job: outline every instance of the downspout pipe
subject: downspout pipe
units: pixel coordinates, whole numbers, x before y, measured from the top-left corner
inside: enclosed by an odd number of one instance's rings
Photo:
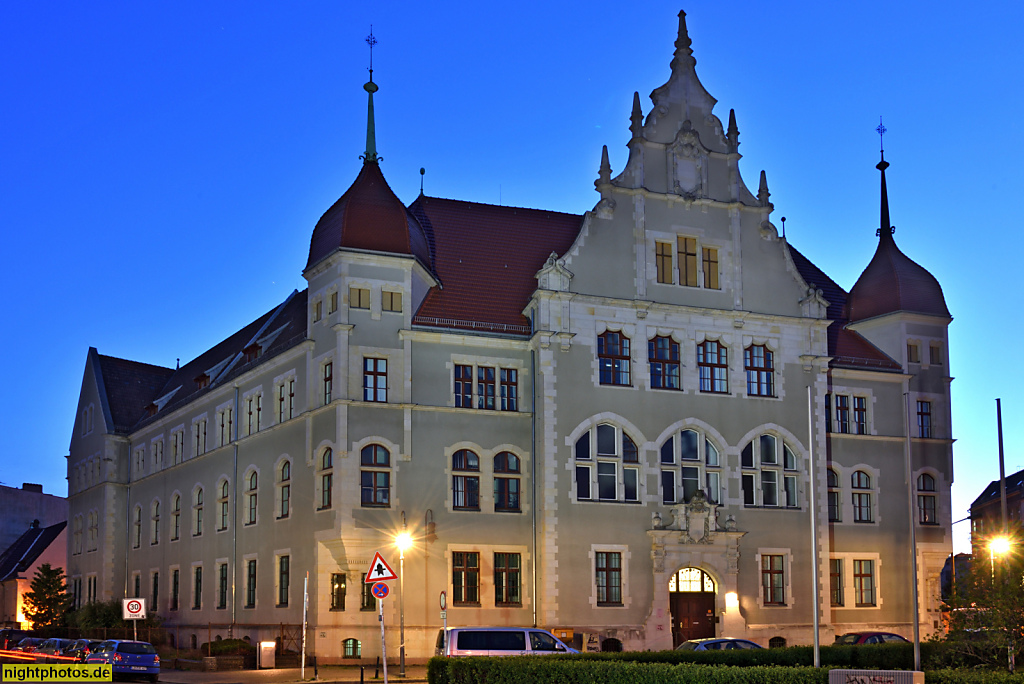
[[[531,396],[531,448],[532,452],[531,463],[531,502],[532,548],[531,552],[533,587],[532,614],[532,625],[537,628],[538,622],[538,602],[539,592],[537,549],[537,513],[538,509],[536,476],[537,472],[537,437],[536,433],[537,415],[537,386],[535,350],[531,349],[530,354],[532,391]]]
[[[232,428],[233,456],[233,464],[232,481],[234,492],[232,499],[232,521],[231,525],[232,533],[231,582],[231,604],[232,608],[231,623],[231,635],[234,636],[234,629],[237,618],[237,598],[236,594],[237,584],[237,532],[238,520],[237,507],[240,489],[237,476],[238,454],[237,431],[238,431],[239,389],[235,385],[233,408],[234,419]]]

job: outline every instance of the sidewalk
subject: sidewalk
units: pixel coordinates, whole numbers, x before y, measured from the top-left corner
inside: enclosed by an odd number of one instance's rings
[[[165,669],[161,671],[160,682],[167,684],[270,684],[300,682],[300,668],[283,668],[279,669],[249,670],[238,670],[214,672],[184,671]],[[360,682],[360,666],[320,666],[317,672],[318,676],[314,680],[314,668],[310,667],[305,668],[305,681],[315,681],[321,684],[336,682],[348,684],[354,682]],[[404,682],[425,683],[427,666],[423,665],[407,665],[405,678],[398,676],[399,669],[397,665],[388,665],[388,683],[400,683]],[[380,672],[380,678],[374,679],[374,666],[363,666],[363,684],[383,684],[383,668]]]

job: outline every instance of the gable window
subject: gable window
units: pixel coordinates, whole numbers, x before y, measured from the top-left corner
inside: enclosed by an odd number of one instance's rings
[[[181,499],[180,495],[175,494],[172,500],[172,532],[171,541],[177,541],[180,537],[180,525],[181,503]]]
[[[699,374],[699,391],[706,393],[728,393],[728,363],[727,348],[717,341],[713,340],[707,340],[697,345],[697,362]]]
[[[195,490],[193,497],[193,536],[201,536],[203,529],[203,489],[200,487]]]
[[[707,247],[703,247],[702,251],[702,255],[704,282],[704,288],[711,289],[720,289],[719,278],[719,267],[718,252],[717,248]]]
[[[651,383],[651,387],[657,389],[681,389],[680,374],[680,344],[668,336],[657,336],[648,341],[648,355]]]
[[[872,496],[870,492],[864,490],[871,490],[871,478],[866,472],[858,470],[853,473],[851,479],[851,484],[853,491],[852,496],[852,500],[854,512],[854,522],[863,523],[868,523],[873,522],[872,503]]]
[[[469,450],[463,449],[455,452],[452,458],[453,482],[453,508],[461,510],[479,510],[479,460],[477,455]],[[468,475],[463,473],[475,473],[475,475]]]
[[[320,488],[321,492],[319,510],[328,509],[332,507],[333,474],[333,454],[331,448],[324,449],[321,459]]]
[[[595,490],[597,500],[634,502],[639,500],[640,469],[637,445],[622,429],[610,424],[600,424],[579,437],[575,446],[577,500],[593,499]],[[596,454],[596,459],[591,458],[591,454]]]
[[[480,366],[477,370],[477,382],[478,408],[485,409],[495,409],[495,404],[496,386],[495,367]]]
[[[836,607],[840,607],[844,605],[844,595],[842,569],[843,571],[843,560],[840,558],[829,558],[830,585],[830,604]]]
[[[257,360],[261,352],[261,345],[257,343],[253,343],[244,349],[243,352],[245,359],[245,363],[251,363]]]
[[[521,564],[520,553],[496,553],[494,555],[494,574],[495,606],[521,606],[520,575]]]
[[[692,429],[684,429],[668,438],[660,447],[662,501],[666,504],[688,502],[698,490],[703,490],[710,503],[719,503],[721,492],[719,451],[707,437]],[[679,484],[678,494],[676,486],[677,480]]]
[[[368,288],[349,287],[349,302],[350,308],[359,309],[370,309],[370,292]]]
[[[387,402],[387,359],[368,358],[364,359],[363,382],[363,400],[370,402]]]
[[[517,476],[521,473],[519,457],[510,452],[501,452],[494,457],[494,507],[496,511],[520,512],[520,480]]]
[[[254,471],[249,474],[246,495],[247,502],[246,511],[246,525],[251,525],[256,523],[257,519],[258,485],[258,473]]]
[[[282,519],[289,517],[290,513],[290,461],[284,460],[279,467],[278,490],[279,510],[277,518]]]
[[[876,605],[875,591],[874,564],[874,560],[855,560],[853,561],[854,573],[854,581],[855,603],[857,607],[872,607]]]
[[[597,606],[622,606],[622,572],[621,553],[597,551],[595,555],[595,578],[597,601]]]
[[[679,280],[680,285],[692,287],[696,287],[698,283],[697,247],[695,238],[683,237],[677,237]]]
[[[332,400],[333,378],[333,362],[326,362],[323,367],[323,391],[322,393],[324,405],[330,404]]]
[[[744,350],[744,359],[747,382],[747,394],[751,396],[762,396],[771,397],[775,396],[774,379],[774,353],[765,345],[752,345]]]
[[[931,401],[917,401],[917,410],[918,436],[921,438],[929,438],[933,437]]]
[[[761,555],[761,566],[763,601],[765,605],[785,605],[784,555]]]
[[[831,467],[827,471],[827,484],[828,490],[827,494],[828,518],[829,522],[841,522],[841,502],[840,479],[837,473]]]
[[[671,243],[661,242],[655,242],[656,260],[657,283],[673,284],[672,259],[672,254],[673,248]]]
[[[204,373],[194,378],[194,381],[198,390],[204,389],[208,387],[210,383],[210,375]]]
[[[337,611],[345,611],[346,587],[346,575],[343,573],[332,573],[330,580],[331,593],[330,596],[330,610]]]
[[[454,370],[454,385],[455,407],[472,408],[473,384],[473,367],[469,365],[456,364]]]
[[[923,473],[917,479],[917,499],[919,523],[925,525],[934,525],[938,524],[936,512],[935,480],[933,476],[927,473]]]
[[[382,310],[390,312],[402,312],[402,293],[398,292],[382,291]]]
[[[387,449],[380,445],[373,444],[362,448],[360,457],[361,465],[361,506],[366,507],[388,507],[390,503],[390,455]]]
[[[619,332],[608,331],[598,336],[599,384],[610,385],[629,386],[631,382],[630,361],[630,339]]]
[[[458,606],[462,605],[471,606],[479,605],[479,585],[480,575],[479,552],[452,552],[452,571],[453,605]]]
[[[229,484],[225,479],[220,486],[220,495],[218,499],[219,512],[218,523],[218,531],[223,531],[227,529],[229,517]]]

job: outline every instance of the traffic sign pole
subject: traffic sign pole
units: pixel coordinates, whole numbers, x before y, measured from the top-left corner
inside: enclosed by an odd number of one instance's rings
[[[383,618],[383,600],[378,597],[379,617],[381,632],[382,658],[383,664],[384,684],[387,684],[388,680],[387,665],[385,630]]]

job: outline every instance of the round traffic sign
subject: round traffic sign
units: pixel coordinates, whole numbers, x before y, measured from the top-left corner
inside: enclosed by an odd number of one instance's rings
[[[446,591],[442,590],[440,593],[439,598],[440,607],[442,611],[446,609],[446,602],[447,596]]]
[[[131,613],[140,613],[142,610],[142,605],[140,601],[134,600],[130,600],[127,605],[128,611]]]
[[[379,599],[383,599],[387,597],[390,591],[388,585],[382,582],[378,582],[373,584],[371,588],[371,592],[375,597]]]

